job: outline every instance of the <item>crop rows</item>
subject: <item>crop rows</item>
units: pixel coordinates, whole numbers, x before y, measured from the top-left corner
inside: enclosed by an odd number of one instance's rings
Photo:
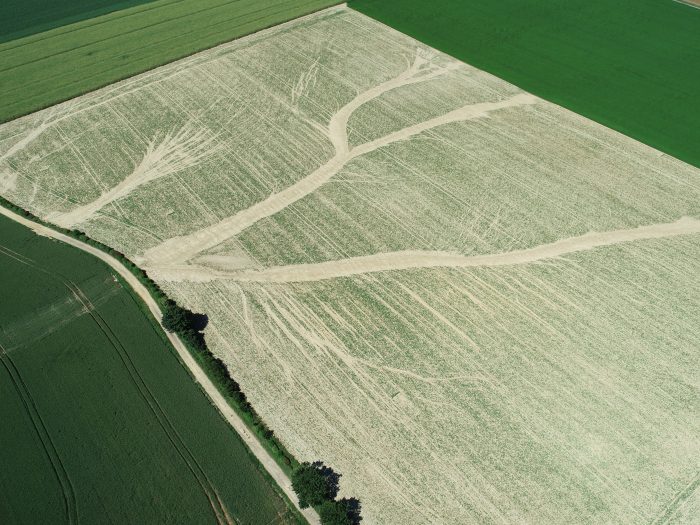
[[[363,514],[373,523],[430,522],[638,523],[669,517],[689,521],[696,498],[698,442],[696,360],[700,287],[700,186],[698,170],[431,49],[346,8],[336,8],[194,56],[0,127],[0,192],[10,200],[61,226],[81,229],[140,263],[172,298],[209,316],[208,346],[228,364],[258,412],[298,460],[322,459],[344,474],[343,488],[363,501]]]

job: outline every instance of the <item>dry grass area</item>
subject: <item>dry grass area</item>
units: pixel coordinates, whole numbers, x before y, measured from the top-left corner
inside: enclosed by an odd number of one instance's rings
[[[57,224],[81,229],[138,260],[171,295],[211,318],[206,334],[211,347],[228,363],[257,409],[299,460],[322,459],[343,473],[343,488],[362,499],[367,523],[602,523],[691,522],[699,504],[698,350],[700,335],[700,171],[441,54],[350,10],[336,8],[201,54],[0,127],[0,193]]]

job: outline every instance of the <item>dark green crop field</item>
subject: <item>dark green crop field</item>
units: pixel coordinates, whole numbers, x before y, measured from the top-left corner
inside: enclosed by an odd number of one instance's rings
[[[203,0],[159,0],[8,42],[0,45],[0,123],[51,105],[216,45],[339,3],[338,0]]]
[[[173,351],[130,293],[101,261],[72,247],[36,235],[29,230],[0,215],[0,524],[112,523],[296,523],[296,518],[251,455],[237,434],[226,424],[180,363]]]
[[[572,110],[694,165],[700,167],[700,9],[667,0],[349,0],[351,7],[455,57],[504,79],[534,94]]]
[[[25,36],[37,33],[118,10],[149,2],[153,0],[123,0],[119,1],[111,0],[4,0],[0,5],[0,42],[4,42]]]

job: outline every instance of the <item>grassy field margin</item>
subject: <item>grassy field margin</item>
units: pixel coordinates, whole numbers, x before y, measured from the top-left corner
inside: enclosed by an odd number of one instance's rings
[[[176,338],[203,371],[227,404],[252,433],[249,437],[234,427],[247,445],[250,453],[263,468],[264,474],[280,489],[279,493],[290,505],[301,523],[319,524],[315,511],[299,509],[297,497],[291,492],[291,473],[300,464],[278,440],[256,412],[230,374],[222,376],[220,368],[226,366],[206,348],[203,352],[176,335],[166,333],[160,321],[121,275],[117,274],[118,280],[130,293],[150,322],[156,326],[161,337],[170,347]],[[62,228],[43,220],[0,196],[0,206],[36,224],[77,240],[110,256],[138,280],[148,292],[158,308],[162,309],[170,299],[144,271],[127,258],[124,254],[88,237],[84,232]],[[283,486],[257,454],[250,448],[250,437],[257,441],[279,467],[289,481]],[[212,397],[205,386],[195,375],[192,369],[178,354],[175,348],[171,348],[189,374],[219,410],[224,418],[230,423],[230,419]]]

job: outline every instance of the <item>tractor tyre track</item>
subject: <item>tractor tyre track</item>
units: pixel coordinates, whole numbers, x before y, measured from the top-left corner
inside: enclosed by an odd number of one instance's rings
[[[58,273],[53,273],[41,267],[34,261],[1,246],[0,252],[54,279],[58,279],[82,305],[116,351],[118,355],[140,395],[155,417],[166,436],[202,489],[208,500],[218,525],[233,525],[222,502],[208,477],[180,436],[147,386],[124,347],[106,322],[99,314],[88,298],[76,284]],[[25,391],[34,413],[23,396],[22,399],[48,454],[50,453],[33,418],[37,418],[55,455],[56,463],[50,458],[60,482],[66,501],[69,523],[77,523],[76,499],[74,491],[60,458],[27,388],[5,349],[0,346],[0,356],[12,379],[18,392]],[[14,370],[21,385],[21,389],[7,364],[6,359]]]
[[[37,406],[26,383],[23,379],[17,367],[2,345],[0,345],[0,361],[8,373],[16,391],[39,439],[61,488],[61,492],[63,496],[66,519],[69,524],[78,524],[77,501],[74,488],[56,447],[40,414]]]
[[[142,377],[122,343],[92,304],[89,299],[73,281],[64,281],[64,283],[84,306],[87,312],[95,322],[117,353],[137,390],[155,417],[170,442],[199,484],[208,499],[218,525],[234,525],[227,517],[228,513],[206,474],[169,419]]]

